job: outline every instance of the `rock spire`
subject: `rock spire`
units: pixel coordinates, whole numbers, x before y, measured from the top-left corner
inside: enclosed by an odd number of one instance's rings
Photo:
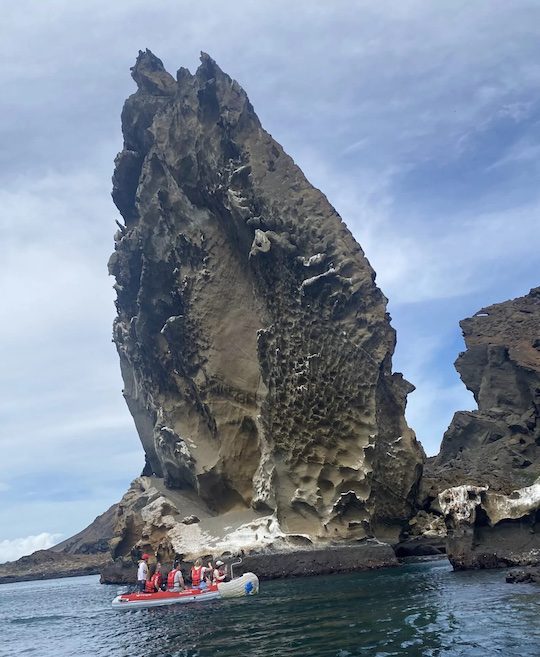
[[[386,308],[387,300],[375,283],[375,274],[364,253],[325,196],[311,185],[280,145],[263,129],[243,89],[204,54],[195,75],[181,67],[175,80],[149,50],[140,53],[131,74],[139,89],[126,101],[122,114],[124,148],[116,159],[112,196],[126,224],[117,232],[109,269],[116,279],[117,312],[113,330],[124,381],[124,393],[147,457],[140,490],[149,491],[151,476],[157,492],[144,498],[156,513],[139,522],[147,543],[169,541],[174,552],[197,552],[219,535],[220,547],[227,544],[224,527],[249,527],[252,539],[265,527],[265,536],[316,542],[358,539],[372,535],[395,540],[413,506],[424,454],[404,418],[406,396],[414,387],[391,369],[395,337]],[[186,509],[197,508],[196,524],[176,524]],[[154,536],[147,519],[171,517]],[[116,540],[125,552],[130,541]],[[190,531],[189,546],[181,537]]]

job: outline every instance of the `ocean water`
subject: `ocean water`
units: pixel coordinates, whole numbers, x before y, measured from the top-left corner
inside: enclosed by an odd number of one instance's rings
[[[101,657],[207,657],[212,656],[281,657],[423,656],[540,657],[540,587],[529,584],[513,585],[505,583],[502,571],[453,573],[447,561],[438,561],[406,564],[399,568],[351,574],[261,582],[261,594],[257,597],[125,612],[113,610],[110,603],[118,587],[100,585],[96,576],[0,585],[1,654],[53,657],[91,655]]]

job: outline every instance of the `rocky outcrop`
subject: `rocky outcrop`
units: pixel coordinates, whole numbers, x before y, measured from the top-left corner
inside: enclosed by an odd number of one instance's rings
[[[108,552],[100,552],[93,554],[71,554],[48,549],[37,551],[30,555],[22,557],[16,561],[0,564],[0,584],[24,581],[99,574],[106,564],[110,562],[110,556]]]
[[[510,583],[533,583],[540,584],[540,568],[529,567],[531,568],[517,569],[509,571],[506,576],[506,581]]]
[[[467,348],[458,358],[455,364],[463,382],[473,394],[479,410],[457,412],[443,438],[440,453],[426,464],[423,481],[424,495],[434,500],[439,492],[449,487],[464,484],[489,486],[491,490],[508,493],[515,489],[531,485],[540,474],[540,288],[534,288],[526,296],[487,307],[460,323]]]
[[[111,548],[117,557],[128,554],[135,543],[185,554],[207,551],[240,543],[266,545],[268,540],[319,543],[377,537],[396,541],[413,507],[424,454],[404,418],[406,396],[414,388],[391,368],[395,334],[373,271],[361,249],[322,193],[311,186],[283,148],[263,129],[244,91],[205,54],[195,75],[181,67],[175,80],[151,52],[141,52],[131,73],[139,89],[126,102],[121,116],[125,147],[117,157],[112,196],[123,218],[108,269],[116,277],[117,309],[114,332],[125,387],[123,391],[147,457],[143,476],[121,504],[124,514]],[[195,515],[201,522],[181,521]]]
[[[455,570],[503,567],[518,565],[540,564],[540,477],[534,485],[514,491],[509,496],[489,490],[487,486],[477,486],[463,485],[445,490],[439,496],[439,503],[445,518],[447,529],[447,554]]]
[[[296,577],[318,575],[341,572],[361,571],[398,566],[398,561],[392,548],[387,544],[370,538],[351,545],[327,545],[323,548],[309,547],[297,547],[292,550],[290,546],[284,551],[273,549],[259,549],[255,552],[247,555],[242,552],[234,557],[222,555],[229,571],[233,564],[235,577],[245,572],[256,572],[261,580],[289,577]],[[118,558],[113,562],[107,563],[101,572],[101,584],[133,584],[136,578],[137,567],[132,559]],[[179,561],[179,564],[187,580],[192,561]],[[160,561],[166,572],[172,566],[172,562]],[[157,558],[153,556],[149,564],[151,570]],[[205,561],[213,559],[212,555],[205,555]]]
[[[540,475],[540,288],[534,288],[526,296],[485,308],[461,323],[467,350],[457,358],[456,367],[463,381],[478,403],[478,411],[456,413],[443,439],[440,454],[426,462],[419,498],[423,514],[444,514],[448,537],[447,548],[450,559],[456,568],[503,566],[509,564],[533,563],[539,557],[535,529],[538,519],[538,483],[534,483]],[[411,532],[416,523],[413,518]]]

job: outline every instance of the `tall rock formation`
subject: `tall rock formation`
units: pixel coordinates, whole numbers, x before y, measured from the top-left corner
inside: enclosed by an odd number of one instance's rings
[[[463,382],[473,394],[479,410],[457,412],[444,436],[439,455],[429,460],[424,475],[424,489],[432,489],[431,498],[446,487],[464,484],[488,486],[493,490],[509,494],[513,489],[529,486],[540,476],[540,287],[533,289],[525,296],[484,308],[468,319],[460,322],[467,350],[460,354],[455,364]]]
[[[175,79],[165,71],[161,61],[149,51],[140,52],[131,74],[139,89],[126,101],[122,114],[124,149],[117,157],[112,196],[125,222],[117,234],[109,268],[116,278],[117,306],[114,335],[125,385],[124,394],[147,456],[143,476],[121,504],[124,528],[115,543],[121,555],[143,530],[143,543],[170,541],[174,551],[196,552],[216,538],[235,528],[236,543],[249,541],[247,527],[259,541],[261,522],[273,536],[301,535],[310,542],[356,539],[371,535],[396,540],[414,502],[424,454],[404,418],[406,396],[414,388],[390,367],[395,341],[384,296],[375,284],[375,273],[344,223],[320,191],[312,187],[282,147],[263,129],[243,89],[204,54],[195,75],[181,67]],[[128,521],[141,503],[147,509],[146,520]],[[192,508],[199,523],[180,523]],[[140,493],[145,503],[133,502]],[[191,531],[189,545],[182,540]]]
[[[540,286],[522,297],[487,307],[461,323],[467,350],[457,358],[456,367],[463,381],[478,403],[478,411],[456,413],[444,437],[439,455],[426,463],[421,490],[421,500],[426,510],[442,511],[448,531],[447,550],[455,568],[492,567],[515,564],[527,564],[540,562],[540,535],[537,531],[540,512]]]

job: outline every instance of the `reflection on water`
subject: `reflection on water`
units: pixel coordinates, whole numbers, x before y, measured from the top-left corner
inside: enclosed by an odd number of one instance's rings
[[[267,582],[262,582],[259,597],[126,612],[113,611],[109,606],[117,587],[99,585],[96,577],[75,578],[0,586],[0,616],[3,620],[3,646],[16,647],[10,654],[50,657],[77,655],[148,657],[224,657],[242,655],[257,657],[279,656],[348,657],[360,655],[372,657],[406,656],[483,657],[494,655],[536,657],[540,656],[540,588],[533,585],[508,585],[500,571],[453,573],[445,560],[371,572]]]

